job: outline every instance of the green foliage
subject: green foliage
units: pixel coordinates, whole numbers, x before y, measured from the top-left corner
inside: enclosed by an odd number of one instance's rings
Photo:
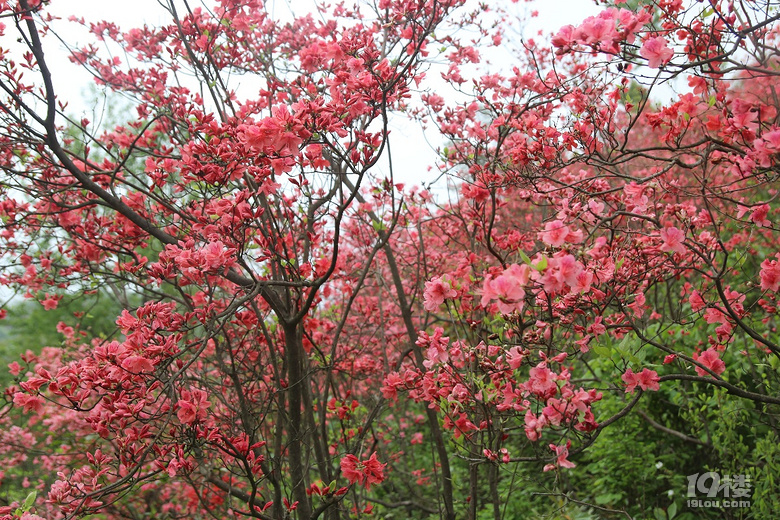
[[[6,365],[14,361],[19,361],[19,356],[28,350],[38,354],[44,346],[61,346],[65,338],[57,329],[57,323],[62,322],[78,331],[86,332],[88,338],[110,338],[116,335],[115,319],[124,308],[110,292],[100,291],[93,295],[75,300],[65,295],[56,309],[46,311],[39,302],[25,301],[13,302],[6,307],[8,315],[0,324],[0,361],[2,365],[0,372],[0,384],[6,386],[12,383],[13,379],[8,372]]]

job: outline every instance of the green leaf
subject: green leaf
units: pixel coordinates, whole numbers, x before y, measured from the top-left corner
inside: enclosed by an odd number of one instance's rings
[[[674,518],[676,516],[677,510],[677,506],[674,502],[668,507],[667,511],[667,515],[670,520]]]
[[[528,256],[524,251],[518,251],[518,253],[520,257],[525,264],[531,265],[531,260]]]
[[[374,230],[378,232],[386,230],[386,227],[382,221],[372,221],[372,226]]]
[[[600,495],[595,497],[595,502],[599,505],[612,504],[618,501],[622,498],[620,494],[612,493],[608,493]]]
[[[622,354],[629,354],[629,345],[632,339],[630,335],[626,334],[615,348]]]
[[[22,506],[23,511],[26,512],[30,510],[34,504],[37,496],[37,491],[34,490],[28,494]]]
[[[542,257],[537,264],[533,265],[532,267],[538,271],[542,271],[547,268],[548,264],[548,259],[544,256],[542,256]]]

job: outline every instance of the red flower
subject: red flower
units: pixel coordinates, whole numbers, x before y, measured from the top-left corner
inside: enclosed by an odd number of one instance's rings
[[[154,367],[151,361],[141,356],[130,356],[122,362],[121,367],[135,374],[149,372],[154,372]]]
[[[660,389],[659,382],[659,377],[655,371],[645,368],[639,373],[634,373],[632,369],[628,368],[621,378],[627,384],[626,393],[633,393],[637,385],[643,390],[648,390],[657,391]]]
[[[371,485],[380,483],[384,480],[385,476],[383,471],[386,465],[379,462],[376,457],[376,453],[373,453],[367,461],[363,461],[364,471],[365,473],[366,489],[369,490]]]
[[[44,403],[44,401],[42,397],[35,395],[35,396],[26,394],[21,392],[15,392],[13,401],[15,405],[23,407],[23,411],[26,413],[34,412],[38,413],[42,411]]]
[[[376,457],[376,453],[373,453],[367,460],[361,461],[354,455],[350,454],[346,455],[340,462],[342,473],[347,480],[352,484],[358,483],[365,484],[366,489],[369,490],[372,484],[380,483],[385,479],[384,470],[386,465],[379,462]]]
[[[716,374],[722,374],[725,370],[725,363],[720,359],[719,354],[714,348],[710,348],[700,354],[694,353],[692,358],[697,361]],[[697,366],[695,369],[698,375],[702,376],[709,375],[706,371]]]
[[[55,296],[50,296],[47,292],[45,300],[40,301],[46,311],[51,310],[58,308],[59,297]]]
[[[359,470],[360,462],[355,455],[349,454],[341,459],[340,465],[342,473],[347,480],[352,484],[358,483],[362,484],[365,478],[364,474]]]

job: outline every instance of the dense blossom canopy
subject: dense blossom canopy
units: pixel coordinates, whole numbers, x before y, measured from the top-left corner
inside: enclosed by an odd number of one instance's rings
[[[12,380],[0,409],[0,482],[9,491],[0,498],[0,518],[177,518],[344,519],[382,513],[387,517],[500,518],[527,485],[514,479],[523,470],[558,476],[578,470],[600,436],[635,417],[679,442],[715,450],[718,440],[662,413],[653,417],[653,403],[701,417],[736,401],[752,443],[777,446],[780,262],[779,194],[778,7],[760,0],[615,2],[578,24],[517,42],[518,6],[451,0],[381,0],[372,4],[321,6],[319,12],[281,22],[257,0],[163,1],[169,23],[129,29],[79,16],[57,21],[48,11],[58,0],[0,0],[0,284],[51,312],[96,297],[119,302],[114,333],[99,336],[80,326],[84,307],[56,326],[62,344],[42,345],[8,364]],[[65,22],[87,29],[91,42],[68,47],[71,61],[89,71],[106,94],[132,99],[132,112],[109,124],[72,116],[46,49]],[[444,195],[400,183],[392,172],[390,117],[407,117],[437,130],[443,141],[436,166],[450,181]],[[595,507],[607,512],[648,507],[601,497]],[[506,53],[507,64],[485,62],[491,53]],[[778,463],[768,452],[756,471]],[[588,506],[563,490],[555,495]],[[673,507],[655,499],[669,519]]]

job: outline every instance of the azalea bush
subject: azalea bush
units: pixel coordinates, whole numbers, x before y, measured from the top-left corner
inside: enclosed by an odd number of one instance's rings
[[[198,7],[173,0],[162,3],[170,22],[130,29],[80,16],[57,21],[44,1],[0,2],[0,34],[19,42],[0,51],[2,285],[52,313],[62,305],[111,294],[119,306],[108,334],[79,324],[80,313],[57,322],[58,344],[40,345],[8,363],[11,378],[0,413],[2,518],[354,518],[504,518],[527,513],[671,518],[772,517],[777,450],[780,254],[776,216],[780,133],[776,87],[779,14],[770,2],[645,1],[604,6],[601,13],[537,39],[513,40],[516,8],[454,0],[383,0],[375,4],[325,6],[289,21],[276,20],[261,1],[218,0]],[[85,29],[92,41],[68,47],[71,61],[91,72],[100,87],[131,99],[135,110],[116,125],[72,117],[49,63],[48,46],[65,22]],[[392,169],[392,117],[411,118],[436,131],[442,142],[436,165],[450,186],[444,195],[399,182]],[[709,471],[752,475],[753,507],[741,510],[700,510],[685,503],[687,475]],[[511,55],[504,67],[482,59],[499,51]]]

